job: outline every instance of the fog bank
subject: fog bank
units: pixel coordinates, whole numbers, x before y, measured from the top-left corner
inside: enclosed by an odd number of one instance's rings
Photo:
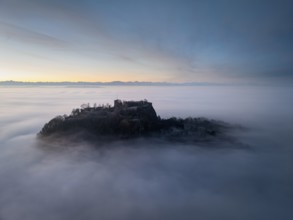
[[[205,87],[144,87],[56,88],[51,87],[45,88],[0,88],[0,220],[20,220],[108,219],[244,219],[272,219],[292,220],[293,191],[292,132],[292,88],[262,87],[225,87],[209,86]],[[198,144],[197,146],[151,142],[141,139],[130,141],[118,141],[102,149],[93,148],[89,142],[73,143],[69,141],[59,143],[47,143],[46,147],[36,140],[36,134],[48,120],[59,114],[69,114],[71,110],[85,103],[97,104],[110,103],[116,98],[131,100],[149,99],[160,117],[172,117],[203,116],[242,125],[249,128],[245,131],[239,131],[232,134],[240,142],[249,146],[249,149],[238,148],[224,143],[215,143],[211,146]]]

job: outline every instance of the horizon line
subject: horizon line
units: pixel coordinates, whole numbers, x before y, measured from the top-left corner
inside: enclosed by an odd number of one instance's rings
[[[22,81],[6,80],[4,81],[0,81],[0,86],[55,86],[245,86],[249,85],[254,86],[264,86],[267,84],[251,83],[226,83],[206,82],[171,82],[161,81],[157,82],[147,81],[108,81],[104,82],[100,81],[91,82],[87,81]]]
[[[177,85],[196,84],[228,84],[226,83],[221,83],[203,82],[176,82],[156,81],[122,81],[118,80],[110,81],[23,81],[7,80],[3,80],[5,81],[0,81],[0,84],[160,84]]]

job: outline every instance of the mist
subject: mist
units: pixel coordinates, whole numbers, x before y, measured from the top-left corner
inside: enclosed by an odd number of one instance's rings
[[[293,89],[288,87],[225,86],[160,87],[120,87],[69,88],[65,87],[0,87],[0,220],[22,220],[107,219],[203,219],[207,220],[216,219],[256,219],[274,219],[292,220],[293,188],[293,150],[292,146],[293,118]],[[193,145],[173,144],[143,139],[114,141],[100,148],[85,140],[74,142],[70,140],[44,142],[37,140],[36,135],[45,123],[57,115],[70,114],[71,110],[84,103],[113,104],[113,100],[118,98],[124,100],[137,100],[146,99],[152,102],[157,114],[164,118],[173,116],[180,117],[205,117],[243,126],[247,129],[230,133],[237,141],[234,146],[224,142]],[[249,147],[239,149],[237,142]]]

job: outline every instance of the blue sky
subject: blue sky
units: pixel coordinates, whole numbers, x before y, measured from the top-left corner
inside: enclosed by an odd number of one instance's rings
[[[208,82],[221,83],[288,83],[293,81],[293,3],[289,1],[265,1],[217,0],[212,1],[206,0],[95,0],[49,0],[0,0],[0,80],[43,81],[111,81],[115,80],[128,81]]]

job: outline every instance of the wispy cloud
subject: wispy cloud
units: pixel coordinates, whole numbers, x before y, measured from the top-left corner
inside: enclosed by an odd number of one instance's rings
[[[259,81],[266,80],[264,72],[269,71],[282,81],[293,81],[289,74],[280,72],[280,66],[284,66],[287,72],[293,71],[292,60],[283,62],[292,56],[292,39],[293,33],[291,23],[293,17],[290,9],[293,4],[289,1],[260,1],[256,2],[248,1],[243,2],[188,0],[135,1],[131,0],[119,1],[70,1],[2,0],[0,19],[5,23],[0,26],[2,30],[1,35],[5,36],[9,35],[11,39],[54,48],[65,48],[69,50],[68,54],[76,64],[87,59],[93,64],[98,60],[110,69],[114,66],[119,66],[121,73],[135,70],[141,78],[137,79],[159,76],[164,79],[175,80],[179,78],[195,81],[205,79],[216,81],[220,79],[231,80],[242,80]]]
[[[11,24],[1,21],[0,22],[0,34],[4,40],[9,41],[16,41],[20,42],[34,45],[36,44],[40,46],[49,47],[53,47],[59,49],[66,49],[68,46],[68,42],[66,42],[53,36],[52,36],[31,30],[17,25]]]

